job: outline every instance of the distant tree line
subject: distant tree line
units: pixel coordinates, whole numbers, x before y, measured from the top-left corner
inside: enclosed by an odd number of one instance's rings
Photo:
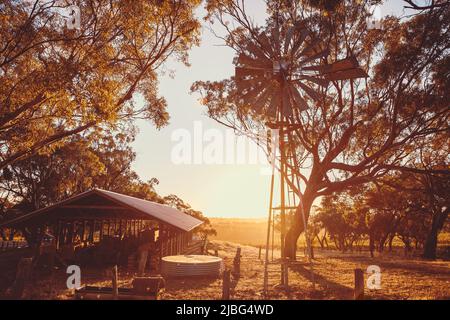
[[[339,250],[346,252],[368,245],[372,258],[375,251],[382,252],[386,250],[392,251],[394,239],[401,240],[406,256],[417,250],[422,251],[423,257],[432,259],[436,258],[439,233],[444,230],[450,231],[447,221],[450,205],[450,179],[446,176],[440,176],[405,174],[389,177],[377,183],[357,188],[353,188],[345,192],[324,197],[321,202],[321,206],[311,218],[310,227],[312,235],[323,249],[332,245]]]

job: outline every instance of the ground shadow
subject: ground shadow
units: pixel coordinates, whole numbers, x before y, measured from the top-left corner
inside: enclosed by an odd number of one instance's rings
[[[346,286],[339,283],[326,278],[323,276],[315,272],[311,272],[310,268],[299,264],[297,264],[290,266],[290,271],[294,272],[310,281],[310,282],[314,281],[316,285],[318,285],[325,290],[324,291],[316,292],[311,292],[311,298],[316,299],[321,299],[330,295],[343,300],[352,300],[353,298],[354,288]],[[383,299],[387,300],[392,299],[399,299],[395,296],[387,296],[383,294],[378,293],[373,296],[369,293],[367,293],[364,299]]]
[[[377,257],[373,258],[351,254],[348,255],[344,254],[334,254],[327,256],[327,258],[338,259],[344,261],[363,264],[368,265],[375,264],[383,268],[392,270],[397,269],[402,271],[406,270],[421,273],[427,275],[450,275],[450,268],[443,266],[430,265],[427,261],[421,260],[402,258],[395,258],[399,260],[386,260],[390,257]]]
[[[298,264],[290,266],[290,271],[296,273],[305,278],[310,282],[314,281],[315,283],[319,285],[327,291],[333,292],[337,296],[342,297],[342,299],[351,299],[353,295],[353,289],[326,278],[306,268],[303,265]]]
[[[168,292],[183,290],[203,289],[209,286],[217,280],[217,278],[211,277],[191,277],[189,278],[169,278],[165,280],[165,291]]]

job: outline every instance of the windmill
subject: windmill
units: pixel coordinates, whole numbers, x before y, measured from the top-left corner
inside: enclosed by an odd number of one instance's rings
[[[274,28],[269,36],[263,32],[247,43],[236,59],[235,78],[240,104],[251,105],[257,113],[268,115],[274,119],[281,114],[289,120],[302,111],[308,108],[307,99],[311,99],[317,103],[321,101],[322,95],[310,85],[312,84],[327,88],[330,81],[354,79],[368,76],[366,72],[360,68],[356,58],[351,56],[331,64],[319,64],[318,60],[326,58],[329,54],[329,49],[325,47],[323,42],[315,38],[308,30],[302,21],[287,30],[286,35],[281,37],[279,28]]]
[[[285,188],[286,176],[294,176],[292,168],[298,169],[295,150],[296,146],[291,134],[292,129],[300,125],[298,120],[311,103],[320,104],[323,98],[321,91],[315,88],[328,88],[330,81],[347,80],[368,77],[367,73],[360,67],[355,57],[351,56],[341,60],[330,63],[326,63],[330,51],[323,42],[315,37],[307,28],[305,22],[299,21],[284,30],[277,25],[269,32],[263,32],[255,34],[243,45],[235,61],[235,81],[238,94],[238,104],[242,107],[248,107],[258,115],[264,116],[269,119],[267,126],[272,129],[278,129],[279,141],[280,199],[279,208],[273,208],[274,178],[272,174],[268,232],[267,236],[264,284],[264,291],[267,292],[267,273],[270,227],[273,222],[272,210],[279,209],[281,229],[281,286],[288,287],[287,264],[284,254],[284,243],[286,232],[286,210],[295,208],[295,194],[289,187]],[[294,207],[286,207],[286,188],[288,197],[293,196]],[[306,227],[306,221],[303,213],[303,222]],[[298,190],[300,186],[297,178]]]

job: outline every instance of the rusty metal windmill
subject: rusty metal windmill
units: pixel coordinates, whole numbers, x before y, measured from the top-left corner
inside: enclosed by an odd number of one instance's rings
[[[329,50],[323,42],[315,37],[307,28],[304,21],[300,21],[283,30],[278,25],[268,32],[262,32],[251,37],[242,49],[235,61],[235,80],[238,93],[238,104],[243,107],[249,107],[257,114],[268,118],[267,126],[272,129],[278,129],[279,141],[280,201],[280,207],[273,208],[274,178],[272,174],[268,232],[267,236],[264,283],[264,291],[267,292],[267,273],[269,242],[271,226],[273,235],[273,212],[278,211],[280,216],[281,234],[281,286],[288,287],[287,262],[284,252],[284,244],[286,232],[286,210],[296,207],[296,193],[286,184],[285,177],[294,176],[292,168],[299,169],[296,159],[295,142],[292,137],[292,129],[300,125],[296,119],[299,119],[302,112],[308,109],[309,103],[321,103],[323,98],[322,93],[315,88],[327,88],[330,81],[345,80],[368,77],[367,73],[360,68],[356,58],[352,56],[332,63],[325,62],[329,54]],[[288,206],[286,200],[286,190],[289,201],[293,206]],[[300,184],[297,176],[296,182],[300,191]]]

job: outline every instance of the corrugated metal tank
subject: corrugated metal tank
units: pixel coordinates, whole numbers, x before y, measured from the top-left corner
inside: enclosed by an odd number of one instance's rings
[[[176,256],[167,256],[162,258],[161,274],[165,277],[184,277],[197,276],[218,277],[223,269],[223,262],[221,258],[215,256],[199,255],[178,255]]]

